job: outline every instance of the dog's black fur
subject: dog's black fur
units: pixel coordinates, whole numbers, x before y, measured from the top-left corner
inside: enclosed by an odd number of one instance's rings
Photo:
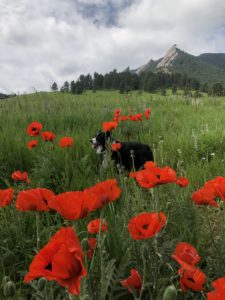
[[[109,141],[109,143],[121,143],[121,148],[117,151],[112,151],[111,159],[115,161],[117,166],[123,166],[125,170],[129,171],[133,170],[137,170],[141,169],[144,165],[146,161],[154,161],[153,154],[149,146],[145,144],[138,142],[123,142],[113,139],[110,132],[99,132],[94,138],[90,139],[93,148],[95,148],[97,153],[101,155],[103,159],[106,148],[106,142]]]

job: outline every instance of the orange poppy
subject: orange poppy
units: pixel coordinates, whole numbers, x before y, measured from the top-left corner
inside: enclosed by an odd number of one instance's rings
[[[59,142],[59,146],[64,148],[67,147],[72,147],[74,143],[74,141],[72,137],[62,137]]]
[[[195,266],[201,259],[196,250],[191,244],[185,242],[181,242],[176,245],[176,248],[172,255],[172,258],[176,260],[180,265],[182,261],[192,266]]]
[[[221,277],[214,281],[213,280],[212,286],[213,286],[215,290],[211,292],[207,293],[207,300],[224,300],[225,298],[225,277]]]
[[[0,190],[0,207],[4,207],[10,205],[12,201],[14,196],[14,190],[11,188],[7,188],[9,189]]]
[[[11,174],[11,178],[15,180],[16,181],[24,181],[28,183],[29,185],[30,183],[30,178],[29,180],[27,172],[22,172],[18,170],[16,171]]]
[[[180,279],[180,284],[182,291],[186,292],[190,289],[196,291],[202,291],[203,289],[203,285],[204,285],[206,281],[206,277],[204,273],[195,267],[194,266],[190,266],[186,264],[185,268],[183,267],[182,267],[178,270],[178,274],[181,276]]]
[[[35,121],[35,122],[30,123],[27,128],[27,134],[30,136],[38,136],[43,127],[41,123]]]
[[[111,146],[112,151],[118,152],[121,148],[122,147],[121,143],[113,143]]]
[[[96,219],[91,221],[90,221],[87,226],[87,229],[88,233],[93,234],[97,234],[99,233],[100,219]],[[109,231],[108,230],[108,226],[105,220],[104,219],[101,225],[101,232]]]
[[[66,287],[71,294],[76,295],[80,295],[80,286],[82,278],[87,275],[87,272],[83,262],[84,256],[79,241],[75,232],[71,226],[67,228],[63,227],[59,230],[58,230],[45,247],[41,249],[35,257],[30,265],[29,270],[24,279],[24,283],[29,282],[39,277],[43,277],[49,280],[54,280],[58,282],[61,286]]]
[[[138,240],[145,239],[149,238],[155,235],[165,226],[166,222],[166,217],[163,212],[157,213],[153,213],[155,212],[149,213],[145,212],[136,216],[131,219],[130,220],[128,224],[128,229],[131,236],[134,240]]]
[[[132,290],[138,290],[140,291],[142,287],[142,281],[141,277],[139,273],[136,269],[134,269],[134,268],[130,270],[130,276],[126,279],[120,281],[121,285],[126,288],[127,288],[129,292],[132,292]]]
[[[56,137],[57,136],[53,133],[49,131],[42,132],[42,133],[41,137],[42,135],[42,140],[47,141],[54,141],[54,140]]]
[[[104,132],[110,131],[118,127],[118,123],[115,121],[110,121],[108,122],[103,122],[102,124],[102,128]]]
[[[177,178],[175,182],[176,184],[182,187],[185,187],[189,185],[189,180],[185,177],[180,176],[180,177]]]
[[[210,205],[216,207],[218,207],[218,205],[215,199],[217,195],[214,182],[212,181],[214,180],[209,180],[211,181],[206,182],[204,186],[200,189],[196,191],[192,194],[192,199],[196,204],[201,205]]]
[[[30,150],[31,149],[38,146],[38,141],[36,140],[30,140],[32,141],[28,142],[27,146]]]

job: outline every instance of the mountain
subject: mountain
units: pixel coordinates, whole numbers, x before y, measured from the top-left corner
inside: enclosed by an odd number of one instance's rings
[[[203,83],[206,82],[206,83],[221,82],[225,83],[225,54],[219,53],[206,53],[196,56],[189,54],[177,48],[174,44],[167,52],[164,57],[157,60],[151,60],[146,64],[134,70],[131,70],[132,73],[141,74],[147,72],[157,72],[176,73],[174,72],[185,74],[190,77],[194,77]]]

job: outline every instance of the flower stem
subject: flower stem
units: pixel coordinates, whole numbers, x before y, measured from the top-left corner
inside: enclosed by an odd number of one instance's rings
[[[37,245],[36,243],[37,247],[37,251],[39,250],[40,246],[40,215],[38,211],[36,211],[36,235],[37,241],[36,239]]]

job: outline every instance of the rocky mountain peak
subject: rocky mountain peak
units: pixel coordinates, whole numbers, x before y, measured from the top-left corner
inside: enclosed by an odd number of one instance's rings
[[[157,71],[162,70],[160,71],[168,72],[168,67],[170,67],[178,55],[178,49],[175,43],[167,52],[163,58],[160,61],[157,65],[156,68]]]

